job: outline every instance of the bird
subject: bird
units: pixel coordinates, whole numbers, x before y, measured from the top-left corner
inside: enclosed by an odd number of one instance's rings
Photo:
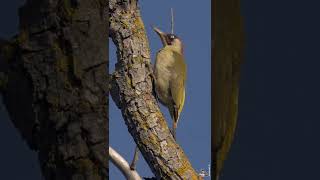
[[[171,132],[175,140],[176,138],[176,130],[179,117],[184,105],[185,97],[185,89],[187,68],[184,60],[183,49],[183,44],[179,37],[172,33],[168,34],[164,33],[159,28],[153,27],[154,31],[158,34],[162,42],[163,46],[157,53],[154,68],[153,82],[155,87],[154,88],[154,93],[157,99],[165,106],[169,109],[170,115],[173,120],[173,124]],[[138,148],[136,145],[134,156],[132,161],[130,165],[130,169],[133,170],[135,169],[138,158]]]
[[[183,44],[180,38],[176,35],[172,33],[165,33],[156,27],[153,27],[153,29],[158,35],[162,43],[163,47],[157,52],[154,67],[155,90],[156,95],[160,103],[167,107],[170,113],[170,115],[173,121],[172,130],[172,134],[175,140],[176,138],[176,130],[179,119],[180,114],[184,106],[185,100],[185,91],[187,71],[187,67],[185,62]]]

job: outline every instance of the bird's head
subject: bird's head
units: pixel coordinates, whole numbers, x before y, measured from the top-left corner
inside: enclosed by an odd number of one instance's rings
[[[180,51],[183,52],[183,44],[180,38],[174,34],[170,34],[170,33],[168,34],[163,32],[159,29],[155,27],[153,27],[154,31],[158,34],[162,42],[163,46],[168,46],[168,45],[172,46],[176,48]]]

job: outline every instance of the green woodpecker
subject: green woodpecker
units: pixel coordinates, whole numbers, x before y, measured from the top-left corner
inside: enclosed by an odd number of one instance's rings
[[[179,117],[184,105],[185,98],[185,94],[186,74],[187,68],[184,59],[183,50],[183,46],[182,42],[176,35],[172,34],[167,34],[158,29],[159,28],[154,27],[154,31],[158,34],[163,44],[163,48],[159,50],[156,56],[155,64],[154,68],[155,82],[155,88],[156,94],[160,102],[164,105],[169,109],[170,115],[173,121],[172,132],[174,139],[176,136],[176,130]]]
[[[163,44],[163,48],[159,50],[157,54],[154,69],[155,89],[156,95],[159,101],[168,108],[172,119],[173,119],[173,123],[172,134],[175,139],[175,132],[179,118],[179,116],[184,106],[185,94],[186,67],[184,60],[183,51],[183,45],[180,39],[176,35],[163,33],[162,31],[154,27],[155,32],[158,34]],[[138,159],[138,153],[139,149],[136,147],[133,159],[130,166],[130,169],[134,170]]]

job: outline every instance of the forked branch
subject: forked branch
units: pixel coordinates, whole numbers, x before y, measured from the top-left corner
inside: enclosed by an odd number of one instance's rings
[[[112,162],[122,173],[128,180],[141,180],[141,178],[137,172],[138,171],[131,170],[129,165],[127,161],[118,153],[111,147],[109,145],[109,157]]]

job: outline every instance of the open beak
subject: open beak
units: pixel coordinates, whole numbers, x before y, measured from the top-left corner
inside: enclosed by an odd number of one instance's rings
[[[166,34],[159,29],[155,27],[153,27],[154,31],[158,34],[162,42],[163,46],[169,45],[168,44],[166,40]]]

